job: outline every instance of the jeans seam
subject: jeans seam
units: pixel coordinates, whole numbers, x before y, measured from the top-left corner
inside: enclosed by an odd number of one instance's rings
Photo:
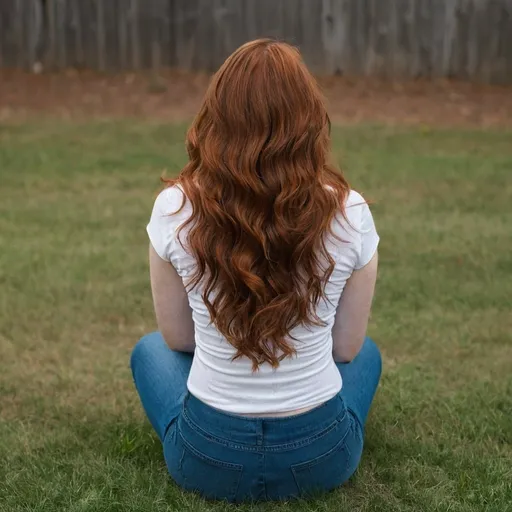
[[[260,452],[272,452],[287,451],[302,447],[311,444],[317,440],[328,434],[338,426],[347,417],[347,412],[345,411],[342,418],[336,418],[328,427],[317,433],[300,441],[296,441],[291,443],[285,443],[278,445],[264,446],[258,446],[246,445],[239,443],[233,443],[226,439],[220,438],[207,432],[194,422],[193,422],[184,409],[182,417],[190,427],[199,435],[210,441],[229,448],[243,451]]]
[[[154,428],[154,426],[151,421],[150,415],[146,409],[142,400],[140,391],[137,384],[137,380],[135,376],[135,373],[132,368],[132,377],[134,384],[136,390],[142,405],[144,411],[148,419]],[[164,442],[170,423],[165,425],[163,429],[162,433],[159,432],[160,426],[157,421],[158,430],[155,429],[158,436],[161,442]],[[163,410],[164,405],[158,396],[159,395],[155,395],[156,400]]]
[[[184,437],[181,432],[179,434],[184,445],[184,453],[187,449],[194,455],[205,462],[206,462],[220,468],[237,471],[243,471],[243,465],[234,463],[224,462],[206,455],[201,452],[192,446]]]
[[[187,452],[189,452],[189,456],[196,457],[204,463],[210,466],[214,472],[217,469],[218,471],[225,470],[231,472],[234,477],[233,483],[231,487],[226,487],[228,490],[226,498],[229,500],[235,500],[240,486],[244,469],[244,465],[222,461],[206,455],[192,446],[184,437],[181,432],[180,432],[175,435],[179,435],[183,444],[182,454],[180,459],[178,471],[181,473],[181,478],[183,478],[184,486],[192,490],[200,490],[200,486],[196,486],[197,480],[193,477],[191,482],[183,473],[183,465]]]
[[[326,452],[320,455],[309,461],[292,465],[292,473],[296,469],[308,469],[314,467],[320,463],[327,457],[334,453],[338,450],[344,445],[349,432],[347,431],[343,436],[336,444],[336,445]]]
[[[354,410],[347,406],[347,410],[351,415],[355,421],[357,425],[358,425],[362,436],[364,436],[364,426],[359,419],[357,415],[354,411]]]

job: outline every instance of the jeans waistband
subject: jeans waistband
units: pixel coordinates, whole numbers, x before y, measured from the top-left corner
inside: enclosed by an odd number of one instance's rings
[[[302,440],[318,436],[341,423],[345,423],[348,430],[350,422],[349,416],[342,398],[338,395],[321,405],[307,412],[292,416],[272,418],[264,417],[245,417],[223,412],[209,406],[189,393],[185,399],[183,419],[203,431],[204,434],[235,443],[260,446],[283,445],[289,443],[296,444]]]

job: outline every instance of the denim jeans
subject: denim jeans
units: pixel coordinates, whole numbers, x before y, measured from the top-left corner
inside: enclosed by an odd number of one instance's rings
[[[351,363],[337,364],[343,380],[342,391],[326,403],[308,412],[289,417],[269,418],[243,417],[222,412],[207,405],[188,393],[186,384],[192,361],[193,355],[170,350],[159,333],[155,332],[142,338],[133,350],[131,364],[135,384],[147,416],[163,444],[164,456],[170,475],[181,488],[197,491],[206,498],[226,500],[232,502],[266,500],[280,500],[304,496],[332,489],[348,480],[359,463],[363,446],[364,425],[381,375],[381,359],[379,350],[373,341],[367,337],[359,354]]]

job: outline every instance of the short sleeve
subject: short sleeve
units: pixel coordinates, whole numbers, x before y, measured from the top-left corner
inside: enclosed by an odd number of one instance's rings
[[[175,243],[177,224],[178,224],[175,213],[179,210],[182,203],[183,195],[179,189],[174,187],[163,190],[158,196],[155,201],[150,220],[146,229],[151,243],[157,254],[164,260],[170,262],[172,258],[172,251]]]
[[[375,224],[368,204],[366,202],[360,207],[362,208],[361,217],[361,222],[359,230],[361,239],[359,255],[355,268],[356,270],[362,268],[370,262],[376,251],[379,243],[379,236],[376,230]]]

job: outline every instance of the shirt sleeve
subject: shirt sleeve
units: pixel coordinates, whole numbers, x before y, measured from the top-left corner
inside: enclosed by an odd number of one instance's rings
[[[150,220],[146,229],[151,243],[157,254],[164,260],[170,262],[172,251],[174,247],[176,234],[177,224],[175,213],[179,210],[181,203],[175,190],[168,188],[162,191],[158,196],[155,201]]]
[[[358,260],[354,269],[360,269],[367,265],[375,254],[380,240],[375,225],[370,209],[366,202],[362,205],[361,222],[359,231],[361,240],[359,255]]]

